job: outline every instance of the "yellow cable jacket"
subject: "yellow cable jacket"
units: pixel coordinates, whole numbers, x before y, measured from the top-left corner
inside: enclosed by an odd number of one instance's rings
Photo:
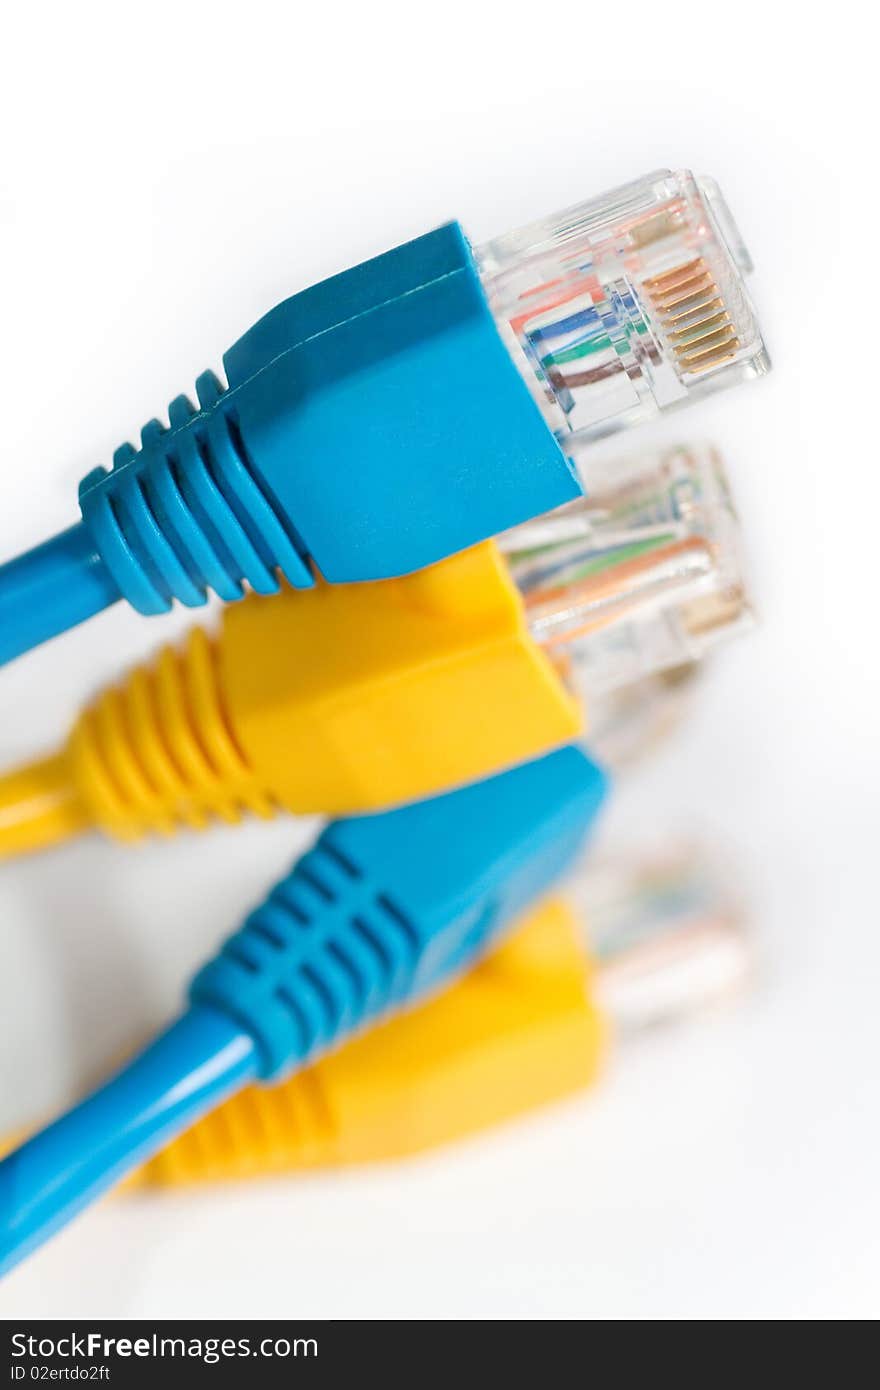
[[[92,819],[77,790],[66,754],[60,754],[31,764],[0,777],[0,858],[49,847],[81,833],[91,825]]]
[[[274,806],[261,788],[231,732],[226,716],[216,666],[214,644],[203,629],[195,628],[181,649],[164,648],[151,666],[136,668],[121,685],[106,689],[78,719],[68,744],[67,754],[75,785],[95,824],[116,837],[132,841],[151,831],[170,834],[181,825],[199,829],[213,818],[235,823],[246,811],[265,818],[273,815]]]

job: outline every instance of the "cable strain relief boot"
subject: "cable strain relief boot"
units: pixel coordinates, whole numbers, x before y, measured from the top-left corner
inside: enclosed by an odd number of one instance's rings
[[[163,1186],[254,1177],[332,1164],[338,1148],[337,1126],[321,1084],[320,1065],[296,1073],[275,1086],[249,1086],[201,1119],[158,1152],[137,1175],[134,1183]]]
[[[182,395],[169,408],[168,428],[154,420],[142,432],[140,450],[127,443],[117,450],[111,470],[96,469],[80,485],[80,508],[94,546],[124,597],[144,614],[164,613],[175,599],[188,606],[201,605],[210,589],[226,601],[242,597],[244,580],[260,593],[275,592],[280,572],[295,587],[311,587],[315,569],[331,582],[372,580],[412,572],[579,496],[582,489],[501,340],[467,242],[458,224],[450,224],[285,299],[254,325],[224,355],[225,388],[211,372],[198,378],[198,408]]]
[[[190,991],[191,1003],[223,1012],[255,1040],[261,1081],[281,1078],[395,1006],[417,1000],[472,964],[514,917],[558,876],[578,851],[604,794],[605,777],[579,750],[570,747],[482,783],[395,811],[334,822],[195,979]]]
[[[117,838],[134,840],[149,832],[171,833],[182,826],[200,830],[213,819],[236,824],[247,811],[266,819],[275,812],[271,800],[265,795],[231,730],[218,677],[215,642],[202,628],[194,628],[181,648],[164,647],[152,664],[135,668],[121,685],[106,688],[80,716],[69,740],[66,754],[72,780],[95,825]]]
[[[547,899],[517,922],[510,936],[450,988],[417,1007],[355,1037],[342,1048],[274,1086],[250,1086],[207,1115],[158,1153],[139,1174],[139,1182],[159,1186],[238,1179],[346,1164],[390,1160],[418,1153],[514,1118],[588,1086],[604,1060],[607,1028],[591,996],[590,968],[584,952],[581,922],[562,899]]]
[[[205,604],[209,589],[228,602],[243,597],[245,582],[258,593],[276,593],[281,572],[295,587],[311,586],[313,575],[288,524],[254,471],[235,414],[216,375],[207,371],[196,382],[199,410],[182,394],[169,406],[169,428],[154,419],[142,429],[140,451],[127,442],[115,451],[112,469],[96,468],[80,485],[80,511],[96,549],[124,597],[143,615],[167,612],[175,599],[189,608]]]

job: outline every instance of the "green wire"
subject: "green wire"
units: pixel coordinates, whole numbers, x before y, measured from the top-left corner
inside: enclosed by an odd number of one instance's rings
[[[671,532],[622,545],[593,556],[581,562],[560,563],[555,576],[556,582],[573,583],[579,580],[614,568],[618,565],[641,556],[676,540],[678,536]],[[509,557],[513,566],[537,559],[555,549],[554,544],[516,553]],[[543,576],[540,581],[541,589],[552,581],[549,577]],[[526,590],[528,593],[528,581],[526,577]]]
[[[540,359],[544,367],[562,366],[598,352],[612,349],[614,345],[607,335],[602,336],[557,352],[548,353]],[[634,322],[630,325],[638,334],[645,334],[648,330],[644,323]]]
[[[612,569],[621,564],[661,547],[675,539],[673,533],[640,541],[635,541],[606,553],[595,556],[572,569],[562,566],[561,572],[565,574],[567,582],[575,582],[583,578]]]

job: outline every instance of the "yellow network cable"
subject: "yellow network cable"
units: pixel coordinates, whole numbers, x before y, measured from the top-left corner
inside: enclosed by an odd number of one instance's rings
[[[66,758],[63,754],[35,762],[0,779],[0,853],[8,856],[49,846],[79,833],[89,827],[91,822],[75,784],[70,777]]]
[[[695,659],[719,636],[736,629],[747,612],[736,552],[735,523],[720,465],[713,451],[678,448],[646,461],[608,466],[586,500],[406,577],[366,584],[326,585],[245,600],[224,609],[218,637],[195,628],[180,650],[165,648],[152,666],[137,668],[119,685],[108,688],[80,715],[61,753],[0,778],[0,856],[48,846],[93,825],[121,839],[239,820],[243,814],[362,812],[426,797],[540,755],[582,732],[582,711],[612,687]]]

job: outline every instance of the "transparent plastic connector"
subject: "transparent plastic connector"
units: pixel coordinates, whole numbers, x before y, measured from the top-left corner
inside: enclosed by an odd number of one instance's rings
[[[716,388],[765,373],[770,364],[743,280],[752,263],[716,183],[710,179],[663,169],[597,198],[487,243],[475,251],[486,294],[505,342],[564,451],[577,461],[581,445]]]
[[[647,457],[591,463],[585,498],[506,533],[498,540],[522,596],[531,635],[546,650],[573,691],[589,702],[659,671],[692,665],[721,641],[751,627],[752,615],[743,574],[738,525],[719,454],[710,446],[678,446]]]
[[[567,895],[583,918],[591,956],[597,966],[596,993],[600,1003],[622,1033],[674,1021],[718,1004],[743,990],[754,973],[754,952],[743,908],[710,852],[690,842],[664,844],[635,859],[627,857],[594,864],[565,887]]]
[[[632,683],[606,691],[603,695],[591,697],[589,705],[589,751],[601,765],[616,774],[642,762],[679,733],[691,716],[700,675],[704,668],[698,661],[684,666],[677,666],[653,673]]]

